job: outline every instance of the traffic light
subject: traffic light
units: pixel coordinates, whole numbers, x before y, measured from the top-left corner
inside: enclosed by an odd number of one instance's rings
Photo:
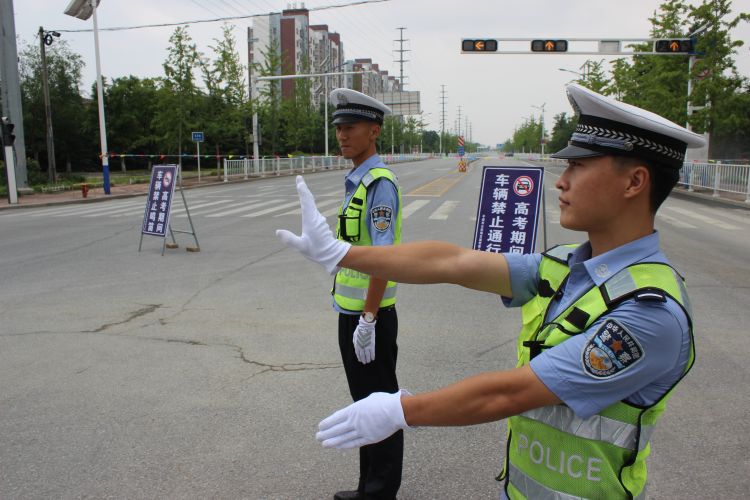
[[[667,53],[684,53],[688,54],[693,52],[693,40],[688,38],[689,39],[663,39],[655,40],[654,45],[654,52]]]
[[[496,39],[462,39],[462,52],[496,52],[498,49],[498,44]]]
[[[7,117],[2,117],[2,141],[4,146],[12,146],[15,140],[15,136],[13,132],[15,125],[11,123]]]
[[[568,48],[568,40],[532,40],[531,45],[531,52],[567,52]]]

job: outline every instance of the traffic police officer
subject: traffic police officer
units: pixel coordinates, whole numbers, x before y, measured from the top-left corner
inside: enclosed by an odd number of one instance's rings
[[[371,97],[350,89],[341,88],[331,91],[330,100],[336,108],[332,115],[342,156],[352,161],[354,166],[345,178],[345,196],[338,216],[337,239],[353,246],[399,245],[401,238],[401,199],[397,179],[377,155],[375,146],[385,115],[391,112],[387,106]],[[393,392],[399,389],[396,375],[397,343],[396,284],[342,266],[336,274],[333,292],[333,307],[339,314],[339,345],[351,395],[355,402],[375,392]],[[394,500],[401,483],[403,452],[403,431],[398,431],[383,441],[360,448],[360,477],[356,490],[338,492],[333,496],[335,500],[370,498]]]
[[[703,146],[703,138],[653,113],[602,96],[578,85],[568,85],[568,96],[580,119],[567,147],[552,156],[569,160],[558,182],[561,227],[588,232],[585,244],[558,246],[540,254],[523,255],[479,252],[437,242],[411,243],[388,251],[351,248],[342,243],[328,246],[325,257],[350,268],[403,282],[426,283],[447,282],[501,295],[506,305],[521,307],[523,325],[517,344],[518,367],[510,371],[483,373],[437,391],[412,396],[403,392],[374,394],[322,420],[317,437],[326,447],[347,448],[378,441],[395,431],[421,425],[467,425],[509,418],[503,498],[644,498],[646,489],[646,464],[652,432],[673,390],[693,364],[694,352],[690,303],[683,282],[659,248],[659,234],[653,229],[656,211],[678,180],[686,148]],[[306,211],[317,212],[305,186],[298,183],[303,209],[303,234],[320,245],[332,239],[330,232],[304,223]],[[301,247],[296,240],[284,240],[312,260],[325,261]]]

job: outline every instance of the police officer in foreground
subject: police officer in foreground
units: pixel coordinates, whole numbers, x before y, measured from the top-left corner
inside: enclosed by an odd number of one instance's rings
[[[333,123],[336,127],[336,137],[344,157],[352,161],[354,166],[345,178],[345,196],[339,212],[336,234],[340,245],[361,247],[398,245],[401,239],[401,196],[396,178],[376,153],[376,143],[385,115],[391,112],[387,106],[373,98],[353,90],[341,88],[331,91],[330,99],[336,108],[333,114]],[[333,292],[333,308],[339,312],[338,333],[340,351],[351,395],[355,402],[375,392],[396,392],[399,388],[396,375],[397,343],[396,284],[342,266],[336,274]],[[380,441],[360,448],[360,476],[357,490],[337,492],[333,498],[339,500],[368,498],[394,500],[401,483],[403,455],[403,432],[399,430]],[[322,230],[328,228],[325,219],[318,213],[316,222]]]
[[[693,364],[694,352],[690,303],[682,280],[659,248],[659,235],[654,229],[655,212],[677,182],[687,147],[702,147],[704,140],[699,136],[653,113],[619,102],[576,85],[569,85],[566,92],[580,119],[567,147],[552,156],[569,160],[558,182],[561,227],[587,232],[588,240],[584,244],[558,246],[539,254],[496,254],[470,250],[439,242],[418,242],[390,248],[361,248],[334,241],[328,228],[309,224],[317,214],[313,198],[300,178],[297,184],[303,209],[303,237],[309,244],[284,236],[283,242],[329,268],[339,265],[402,282],[423,283],[447,282],[500,295],[507,306],[520,306],[524,323],[517,342],[518,365],[514,370],[482,373],[433,392],[411,395],[404,391],[374,394],[322,420],[317,437],[325,447],[348,448],[379,441],[397,431],[417,426],[469,425],[507,418],[509,427],[503,490],[503,498],[591,498],[624,499],[646,497],[646,458],[650,452],[650,437],[671,393]]]

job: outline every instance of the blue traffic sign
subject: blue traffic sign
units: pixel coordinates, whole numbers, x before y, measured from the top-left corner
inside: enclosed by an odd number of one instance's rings
[[[201,132],[192,132],[192,141],[197,142],[203,142],[204,140],[204,134],[201,130]]]
[[[539,167],[503,167],[485,166],[483,173],[475,229],[473,249],[498,253],[532,253],[535,249],[541,198],[543,193],[543,179],[544,169]]]
[[[458,149],[458,155],[462,157],[463,156],[465,155],[465,147],[461,146],[459,146]]]

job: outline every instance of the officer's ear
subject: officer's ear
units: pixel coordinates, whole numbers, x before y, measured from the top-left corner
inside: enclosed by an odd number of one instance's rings
[[[650,190],[651,176],[647,166],[640,164],[632,165],[627,172],[627,176],[628,182],[626,188],[626,197],[634,197],[645,192],[647,196]]]
[[[370,134],[372,139],[376,139],[379,137],[381,130],[381,125],[377,123],[373,123],[371,126]]]

